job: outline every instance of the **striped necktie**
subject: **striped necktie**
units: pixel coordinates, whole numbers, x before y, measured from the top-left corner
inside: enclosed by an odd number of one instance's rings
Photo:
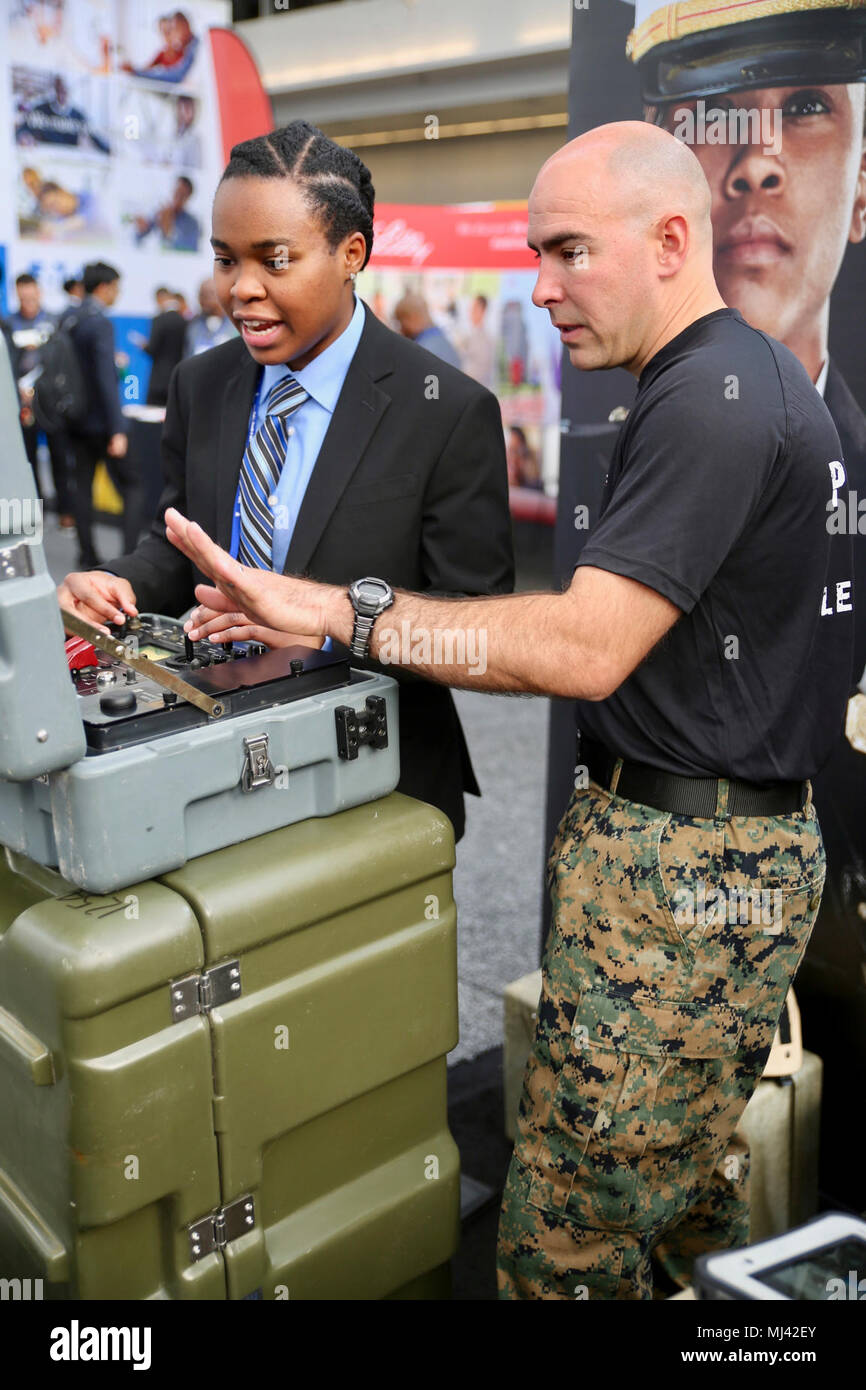
[[[308,398],[308,393],[290,373],[275,382],[267,397],[265,419],[248,443],[241,466],[239,495],[240,501],[240,537],[237,557],[240,563],[268,570],[272,568],[272,550],[274,523],[275,491],[285,459],[288,428],[287,420]]]

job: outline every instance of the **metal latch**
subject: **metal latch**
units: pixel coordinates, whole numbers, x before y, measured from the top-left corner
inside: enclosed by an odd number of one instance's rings
[[[248,1194],[192,1223],[188,1227],[191,1255],[194,1262],[217,1250],[221,1250],[230,1242],[245,1234],[255,1226],[254,1196]]]
[[[339,758],[352,761],[358,757],[359,747],[365,744],[376,750],[388,747],[387,711],[385,697],[367,696],[366,701],[366,713],[357,711],[346,705],[337,707],[335,714]]]
[[[271,785],[275,779],[276,773],[269,756],[269,742],[267,733],[259,736],[244,738],[245,758],[242,776],[242,792],[248,793],[261,786]]]
[[[239,959],[233,959],[198,973],[194,973],[170,982],[171,1016],[174,1023],[199,1014],[206,1013],[217,1006],[238,998],[242,991]]]

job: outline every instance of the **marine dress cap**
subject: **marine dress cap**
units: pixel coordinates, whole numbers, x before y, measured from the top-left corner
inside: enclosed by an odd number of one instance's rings
[[[626,55],[638,66],[644,103],[658,104],[742,90],[812,83],[843,84],[866,80],[866,0],[689,0],[660,4],[656,0],[636,0],[635,26],[627,42]]]

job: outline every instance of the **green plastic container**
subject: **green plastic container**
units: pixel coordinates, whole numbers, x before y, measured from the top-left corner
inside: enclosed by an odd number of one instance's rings
[[[448,1263],[459,1238],[459,1159],[446,1122],[446,1054],[457,1042],[456,917],[452,893],[453,831],[441,812],[397,793],[331,817],[303,822],[191,861],[182,869],[107,896],[89,895],[10,850],[0,860],[0,1279],[42,1279],[44,1296],[66,1299],[355,1299],[448,1297]]]

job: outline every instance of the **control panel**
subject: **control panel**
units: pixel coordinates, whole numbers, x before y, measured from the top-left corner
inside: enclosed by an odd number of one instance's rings
[[[111,639],[77,619],[74,624],[79,633],[66,640],[66,656],[84,727],[89,754],[99,754],[199,726],[215,718],[226,718],[264,709],[350,684],[350,669],[347,659],[301,647],[270,649],[255,642],[218,643],[207,640],[192,643],[178,620],[144,613],[110,629]]]

